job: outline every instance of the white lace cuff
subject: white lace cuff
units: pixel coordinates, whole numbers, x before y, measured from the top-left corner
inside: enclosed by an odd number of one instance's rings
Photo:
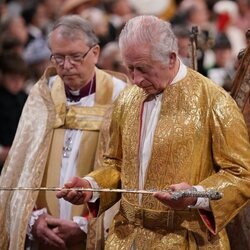
[[[95,180],[94,179],[94,178],[87,176],[82,179],[84,179],[88,181],[93,189],[98,189],[99,187],[99,186]],[[89,200],[89,202],[94,203],[100,196],[99,192],[93,192],[92,198]]]
[[[27,229],[27,233],[28,237],[30,240],[34,240],[34,238],[31,231],[32,231],[32,228],[36,221],[40,215],[45,214],[47,213],[47,209],[45,208],[37,210],[36,210],[32,212],[28,225]]]
[[[197,200],[196,204],[193,206],[190,207],[192,208],[203,209],[209,211],[211,211],[209,202],[209,198],[198,197]],[[192,186],[198,191],[205,191],[205,190],[202,186],[196,185],[198,186]]]
[[[88,222],[87,218],[79,216],[74,216],[73,219],[74,222],[77,223],[80,228],[83,232],[87,234],[88,228]]]

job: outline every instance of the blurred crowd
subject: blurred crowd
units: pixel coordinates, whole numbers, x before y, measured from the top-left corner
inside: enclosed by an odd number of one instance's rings
[[[134,16],[142,14],[152,14],[171,22],[179,42],[179,56],[185,64],[192,67],[190,37],[192,27],[198,26],[197,45],[197,53],[198,71],[207,76],[230,92],[230,90],[235,73],[238,53],[245,48],[247,43],[245,33],[250,27],[250,0],[222,0],[218,1],[212,0],[156,0],[152,1],[147,0],[40,0],[12,0],[0,2],[0,115],[1,119],[0,128],[0,165],[4,161],[13,140],[21,111],[31,87],[40,77],[45,69],[50,63],[50,51],[47,45],[47,35],[53,22],[60,16],[70,14],[77,14],[91,22],[100,41],[101,51],[98,67],[108,70],[126,72],[121,60],[117,40],[121,29],[126,21]]]

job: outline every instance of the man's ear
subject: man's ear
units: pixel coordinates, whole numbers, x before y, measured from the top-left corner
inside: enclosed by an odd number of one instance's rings
[[[169,55],[169,64],[170,68],[173,68],[175,65],[177,58],[177,56],[175,52],[171,52]]]
[[[98,44],[96,45],[92,48],[92,52],[94,55],[95,59],[95,63],[97,63],[99,58],[100,51],[100,47]]]

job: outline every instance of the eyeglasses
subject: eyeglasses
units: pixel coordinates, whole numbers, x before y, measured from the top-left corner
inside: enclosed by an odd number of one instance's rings
[[[52,54],[50,57],[50,61],[54,64],[55,64],[59,66],[63,66],[65,62],[66,58],[68,58],[68,61],[73,65],[77,65],[81,64],[90,51],[95,45],[93,45],[84,53],[77,53],[69,55]]]

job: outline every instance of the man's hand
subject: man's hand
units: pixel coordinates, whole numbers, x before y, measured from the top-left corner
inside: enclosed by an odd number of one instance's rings
[[[47,221],[48,218],[53,217],[47,214],[43,214],[39,216],[34,225],[32,227],[32,233],[35,238],[41,245],[55,249],[66,249],[66,246],[64,242],[53,230],[53,228],[51,228]]]
[[[197,198],[195,197],[186,197],[180,198],[177,200],[173,200],[170,192],[157,192],[155,193],[154,194],[155,199],[156,198],[165,205],[170,207],[175,210],[183,210],[187,208],[187,207],[191,205],[192,206],[196,204],[197,200]],[[173,192],[174,191],[189,189],[193,189],[191,188],[193,187],[188,184],[183,182],[184,183],[175,184],[170,186],[170,188]]]
[[[86,234],[81,230],[78,224],[70,220],[65,220],[57,218],[49,217],[51,218],[46,218],[46,222],[47,222],[50,228],[52,228],[53,232],[63,240],[67,246],[67,247],[74,246],[72,245],[83,243],[85,238],[86,238]]]
[[[85,192],[73,190],[69,190],[63,189],[62,190],[57,192],[56,195],[58,199],[63,198],[73,204],[78,205],[88,202],[92,197],[93,192]],[[70,181],[64,184],[64,188],[91,188],[91,186],[89,182],[88,181],[78,177],[73,177]]]

